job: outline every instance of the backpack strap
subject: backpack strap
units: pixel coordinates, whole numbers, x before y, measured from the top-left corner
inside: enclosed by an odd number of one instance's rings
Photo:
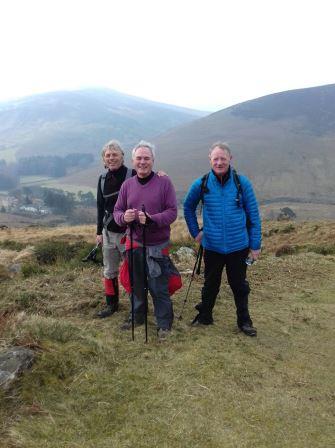
[[[107,173],[105,173],[101,175],[100,185],[102,193],[104,199],[115,196],[119,195],[119,191],[117,191],[107,195],[104,195],[104,187],[106,176]],[[103,225],[106,230],[108,226],[113,219],[113,214],[105,210],[105,215],[103,219]],[[126,176],[124,181],[132,177],[132,170],[131,168],[127,168]]]
[[[116,196],[119,194],[119,191],[117,191],[107,195],[104,194],[104,187],[106,176],[107,173],[105,173],[101,175],[100,186],[102,194],[104,199],[111,197]],[[132,177],[132,170],[131,168],[127,168],[127,170],[126,175],[124,181]]]
[[[243,192],[238,174],[234,168],[231,169],[232,173],[234,182],[237,189],[236,202],[239,207],[241,206],[242,196],[243,196]]]
[[[100,177],[100,188],[103,196],[104,189],[104,186],[107,172],[103,173]]]
[[[207,186],[208,182],[209,174],[211,173],[207,173],[203,175],[201,179],[200,194],[200,200],[202,204],[202,208],[204,204],[204,195],[205,193],[209,193],[209,190]]]

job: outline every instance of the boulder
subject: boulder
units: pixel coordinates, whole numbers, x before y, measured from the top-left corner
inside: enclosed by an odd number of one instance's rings
[[[195,259],[196,255],[194,250],[191,248],[182,246],[175,252],[174,257],[177,263],[181,263],[186,265],[190,265],[194,264]]]
[[[35,353],[31,350],[23,347],[13,347],[3,352],[0,352],[0,388],[7,390],[11,385],[23,371],[29,369],[32,365],[35,357]]]

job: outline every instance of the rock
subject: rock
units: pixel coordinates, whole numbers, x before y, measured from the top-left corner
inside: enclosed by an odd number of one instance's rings
[[[178,250],[174,255],[177,262],[180,263],[186,264],[188,265],[194,263],[195,255],[195,254],[194,250],[188,247],[181,246]]]
[[[0,388],[7,390],[11,385],[23,371],[29,369],[32,365],[35,357],[35,353],[31,350],[23,347],[12,347],[4,352],[0,352]]]
[[[296,215],[294,211],[288,207],[285,207],[280,209],[280,212],[277,218],[278,221],[282,221],[295,219],[296,217]]]
[[[9,266],[8,267],[8,271],[11,273],[16,274],[20,272],[21,272],[21,264],[17,263],[16,263],[14,264],[13,264]]]

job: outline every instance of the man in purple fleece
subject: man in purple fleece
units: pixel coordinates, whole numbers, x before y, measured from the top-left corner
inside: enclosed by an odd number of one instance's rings
[[[134,244],[134,267],[133,271],[134,281],[134,303],[135,325],[140,325],[144,323],[145,302],[143,283],[143,262],[142,253],[143,231],[145,225],[146,238],[147,258],[148,288],[153,299],[154,309],[157,324],[158,338],[163,339],[169,335],[173,320],[173,309],[171,300],[168,290],[168,249],[170,234],[170,224],[177,219],[177,203],[175,190],[168,176],[160,177],[152,170],[154,162],[154,145],[141,140],[135,147],[132,152],[133,165],[137,174],[123,183],[115,206],[113,215],[116,223],[122,226],[127,225],[128,236],[132,225]],[[123,325],[121,329],[131,329],[131,315]],[[141,210],[144,204],[145,213]]]

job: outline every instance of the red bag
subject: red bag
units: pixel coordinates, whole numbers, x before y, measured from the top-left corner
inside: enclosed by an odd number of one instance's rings
[[[180,273],[174,265],[171,259],[169,257],[169,278],[168,285],[169,295],[171,296],[178,290],[182,287],[182,281]],[[129,259],[125,258],[121,265],[120,270],[119,276],[121,284],[126,291],[129,295],[131,292],[130,280],[128,260]]]

